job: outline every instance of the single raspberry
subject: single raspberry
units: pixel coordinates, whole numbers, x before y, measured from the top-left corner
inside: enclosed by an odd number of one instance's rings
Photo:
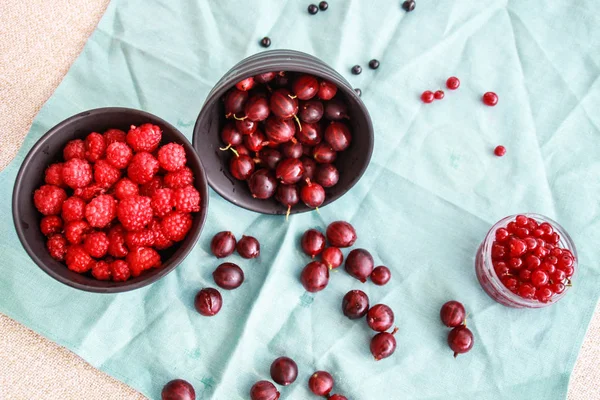
[[[68,248],[66,253],[65,260],[68,268],[73,271],[80,273],[84,273],[88,271],[93,267],[94,261],[90,255],[86,252],[83,246],[77,245],[73,245]]]
[[[34,192],[34,203],[39,212],[45,215],[55,215],[60,213],[63,203],[67,198],[66,192],[63,189],[53,185],[43,185]]]
[[[127,178],[122,178],[115,184],[114,189],[114,193],[118,200],[122,200],[126,198],[139,195],[138,185]]]
[[[48,251],[52,258],[59,261],[63,261],[65,257],[68,245],[68,242],[62,234],[55,234],[49,238],[46,244]]]
[[[86,137],[85,142],[85,158],[92,163],[95,162],[103,157],[106,149],[106,145],[104,137],[99,133],[93,132]]]
[[[107,147],[106,154],[106,160],[113,166],[120,169],[123,169],[127,167],[133,155],[131,148],[125,143],[121,142],[116,142],[111,144]]]
[[[74,190],[74,196],[80,197],[82,199],[89,202],[90,200],[99,195],[104,194],[107,190],[106,188],[96,183],[92,183],[92,184],[86,187],[82,188],[78,188]]]
[[[172,172],[178,171],[185,166],[186,162],[186,155],[184,147],[182,145],[174,143],[170,143],[161,147],[158,152],[158,160],[161,167],[167,171]]]
[[[107,146],[108,146],[113,143],[118,142],[125,142],[126,140],[126,134],[124,131],[117,129],[107,129],[109,130],[105,131],[103,135]]]
[[[183,240],[192,226],[192,218],[190,214],[176,211],[168,215],[163,218],[161,224],[162,230],[164,234],[167,238],[176,242]]]
[[[111,276],[111,272],[110,265],[108,262],[104,261],[98,261],[93,264],[91,273],[96,279],[101,280],[109,280]]]
[[[145,229],[139,231],[127,232],[125,235],[125,242],[127,246],[130,250],[135,248],[144,246],[149,247],[154,246],[155,240],[155,232],[149,229]]]
[[[109,240],[105,232],[100,231],[96,231],[87,235],[84,240],[84,248],[92,257],[97,258],[103,258],[106,254],[108,250],[109,244]]]
[[[187,213],[200,211],[200,194],[193,186],[189,185],[189,186],[175,190],[174,196],[174,200],[175,206],[177,211],[185,212]]]
[[[152,198],[151,205],[155,216],[163,217],[173,211],[175,206],[174,195],[174,190],[167,188],[163,188],[156,190]]]
[[[148,247],[138,247],[129,252],[126,258],[126,260],[129,265],[132,277],[136,277],[140,275],[142,271],[149,269],[153,267],[159,267],[161,263],[160,255],[153,249]]]
[[[77,158],[74,158],[67,161],[63,164],[63,180],[68,186],[75,189],[85,187],[89,185],[92,179],[92,166],[85,160]]]
[[[162,137],[162,131],[158,126],[147,123],[137,127],[132,125],[126,137],[126,141],[135,152],[152,152],[157,149],[158,146]]]
[[[116,213],[116,200],[110,195],[99,195],[88,203],[85,210],[85,215],[87,220],[92,227],[102,228],[107,226],[115,217]]]
[[[130,269],[128,263],[123,260],[114,260],[110,265],[110,270],[113,281],[126,281],[130,276]]]
[[[65,223],[83,219],[85,215],[85,208],[86,204],[84,200],[76,196],[72,196],[65,200],[62,206],[62,218]]]
[[[149,197],[141,196],[126,198],[120,202],[117,208],[117,215],[119,220],[125,229],[129,231],[135,231],[143,229],[152,219],[151,199]]]
[[[59,216],[55,215],[52,215],[43,217],[40,223],[40,228],[42,233],[46,236],[50,236],[57,233],[61,233],[63,226],[63,221]]]
[[[153,196],[156,191],[157,190],[164,187],[163,184],[163,178],[160,176],[154,176],[151,181],[147,183],[140,186],[140,195],[151,197]]]
[[[63,157],[65,161],[67,161],[75,158],[84,159],[85,157],[85,141],[79,139],[69,141],[63,150]]]
[[[193,184],[194,180],[194,176],[193,173],[189,167],[185,167],[180,170],[176,172],[170,172],[165,175],[164,180],[164,185],[172,189],[176,189],[184,187]]]
[[[86,221],[80,220],[66,223],[64,230],[64,234],[66,238],[70,243],[74,244],[78,244],[82,242],[85,235],[89,232],[90,228],[89,224]]]
[[[111,256],[119,258],[125,257],[128,253],[128,249],[125,245],[125,230],[121,224],[113,226],[109,231],[108,234],[109,243],[108,252]]]
[[[113,166],[105,160],[102,159],[97,161],[94,165],[94,179],[97,184],[105,188],[108,188],[112,186],[119,180],[121,175],[121,171]]]
[[[150,182],[159,169],[159,164],[155,157],[145,151],[134,155],[127,169],[128,178],[137,183],[142,184]]]
[[[172,246],[174,242],[170,240],[164,235],[160,221],[154,218],[149,225],[149,229],[154,232],[155,241],[154,242],[154,248],[158,250],[162,250]]]
[[[56,163],[50,165],[45,172],[45,183],[61,187],[65,186],[62,176],[63,163]]]

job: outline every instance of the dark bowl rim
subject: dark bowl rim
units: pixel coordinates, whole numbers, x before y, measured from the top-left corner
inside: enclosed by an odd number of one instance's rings
[[[13,221],[17,235],[21,244],[30,257],[39,268],[54,279],[73,288],[88,292],[107,294],[126,292],[141,288],[156,282],[174,270],[187,256],[195,246],[199,238],[205,223],[208,212],[208,206],[209,198],[208,185],[204,184],[204,188],[199,188],[202,197],[205,201],[205,205],[197,217],[201,219],[197,230],[191,233],[192,239],[188,247],[181,250],[180,254],[167,260],[170,265],[161,269],[158,273],[142,280],[133,282],[126,281],[115,287],[98,287],[81,283],[75,282],[55,272],[42,261],[28,243],[25,233],[18,222],[19,212],[19,198],[18,194],[27,169],[32,159],[52,136],[74,121],[96,115],[119,112],[124,113],[134,113],[146,117],[159,123],[173,131],[180,141],[191,149],[190,155],[197,161],[204,182],[209,182],[203,165],[194,147],[186,137],[174,126],[158,116],[142,110],[122,107],[102,107],[81,112],[63,120],[48,130],[29,150],[22,163],[16,176],[12,196],[12,209]]]
[[[307,53],[289,49],[275,49],[254,54],[241,60],[226,72],[209,93],[199,112],[193,131],[192,144],[197,152],[196,144],[199,139],[200,121],[206,114],[207,106],[219,100],[241,77],[254,76],[258,74],[272,71],[273,67],[267,67],[264,60],[267,56],[282,57],[281,61],[299,69],[289,69],[293,72],[299,72],[310,73],[333,82],[341,89],[346,97],[350,97],[357,103],[364,113],[367,123],[367,130],[370,140],[367,150],[367,162],[360,168],[355,176],[342,191],[334,198],[326,198],[325,202],[318,208],[321,209],[338,200],[354,187],[362,177],[370,164],[374,147],[375,136],[372,120],[365,104],[352,87],[336,70],[317,57]],[[249,205],[236,202],[223,190],[213,183],[211,174],[207,174],[207,181],[211,188],[223,198],[232,204],[250,211],[267,215],[285,215],[285,211],[281,212],[267,212],[259,210]],[[299,214],[314,211],[313,209],[296,209],[292,208],[290,214]],[[322,71],[326,68],[331,69],[331,76],[325,76]],[[308,60],[316,62],[316,66],[302,65]],[[292,56],[301,57],[303,60],[291,60]],[[242,66],[243,74],[239,65],[246,62],[251,64]],[[227,74],[231,74],[227,79],[223,79]],[[216,86],[220,86],[219,90],[215,90]]]

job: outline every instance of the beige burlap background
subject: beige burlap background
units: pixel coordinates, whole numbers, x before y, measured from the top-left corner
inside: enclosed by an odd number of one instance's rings
[[[43,104],[51,95],[84,45],[88,37],[94,29],[108,4],[108,0],[0,0],[0,170],[8,164],[20,146],[35,116]],[[46,339],[11,319],[0,314],[0,399],[20,400],[73,399],[145,399],[141,394],[93,367],[68,350]],[[573,372],[568,396],[570,400],[600,399],[600,307],[598,307]]]

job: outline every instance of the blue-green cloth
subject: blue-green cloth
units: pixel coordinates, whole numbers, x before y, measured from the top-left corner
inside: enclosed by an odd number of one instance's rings
[[[297,383],[282,389],[282,399],[312,399],[305,382],[314,370],[329,370],[336,379],[335,390],[353,400],[422,399],[564,399],[572,369],[599,294],[600,192],[600,15],[594,1],[417,1],[416,11],[406,14],[398,0],[329,0],[329,10],[309,16],[305,0],[203,1],[113,0],[79,58],[36,118],[20,152],[13,163],[0,174],[0,216],[4,222],[0,246],[0,311],[82,356],[85,360],[157,400],[166,381],[183,377],[195,386],[198,399],[249,399],[249,389],[256,380],[269,379],[270,361],[284,354],[296,360],[300,371]],[[99,106],[123,106],[147,110],[173,123],[191,140],[193,125],[210,87],[236,62],[263,49],[258,44],[263,35],[272,38],[272,48],[290,48],[313,54],[333,66],[358,87],[374,121],[376,141],[372,162],[360,182],[344,197],[320,211],[285,218],[257,214],[238,208],[211,192],[209,216],[200,241],[182,265],[159,282],[140,290],[114,295],[91,294],[66,287],[43,273],[22,250],[11,222],[10,198],[16,172],[27,151],[46,130],[70,115]],[[496,303],[481,290],[472,264],[477,247],[491,225],[503,216],[520,212],[540,212],[558,221],[572,236],[579,250],[580,271],[569,294],[557,304],[541,310],[510,309]],[[393,278],[386,287],[360,283],[341,271],[333,272],[328,288],[318,294],[305,293],[298,275],[309,259],[299,250],[299,235],[309,227],[323,228],[337,218],[352,222],[359,234],[356,245],[370,250],[377,263],[391,267]],[[224,307],[215,318],[202,317],[193,310],[193,297],[200,288],[215,285],[210,274],[220,262],[209,254],[210,237],[221,229],[258,237],[263,249],[258,261],[229,257],[243,267],[247,279],[237,291],[223,291]],[[373,303],[390,304],[396,314],[398,348],[391,358],[375,363],[369,351],[371,332],[364,321],[349,321],[340,311],[341,298],[350,289],[364,289]],[[439,307],[450,298],[462,301],[467,309],[476,344],[469,354],[454,359],[446,343],[448,330],[439,322]],[[419,101],[421,91],[443,89],[448,76],[459,76],[462,86],[431,105]],[[481,95],[488,90],[500,95],[497,107],[483,106]],[[506,145],[507,155],[499,159],[492,154],[496,144]],[[366,66],[372,57],[382,61],[375,72]],[[361,76],[349,74],[355,63],[364,66]]]

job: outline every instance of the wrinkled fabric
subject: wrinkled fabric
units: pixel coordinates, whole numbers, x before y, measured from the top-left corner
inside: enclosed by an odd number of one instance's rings
[[[284,354],[296,360],[300,371],[297,383],[281,389],[283,399],[313,399],[305,384],[313,370],[330,370],[336,381],[334,390],[352,399],[564,399],[569,377],[599,295],[600,189],[600,17],[592,0],[568,3],[529,1],[419,1],[414,12],[404,13],[398,1],[331,0],[327,11],[310,16],[303,1],[202,1],[114,0],[67,76],[37,116],[18,156],[0,175],[0,216],[5,223],[0,242],[0,311],[82,356],[85,360],[157,400],[166,381],[183,377],[195,386],[198,399],[246,399],[254,381],[268,379],[270,362]],[[115,295],[91,294],[66,287],[43,273],[23,251],[11,222],[11,191],[18,167],[36,140],[59,121],[84,110],[111,105],[144,109],[176,125],[191,141],[194,122],[207,94],[220,77],[238,61],[261,50],[259,40],[266,35],[272,39],[271,49],[290,48],[313,54],[337,69],[361,90],[375,127],[375,148],[371,164],[359,183],[337,202],[316,212],[291,216],[287,224],[281,216],[260,215],[238,208],[211,192],[208,219],[201,238],[186,260],[173,272],[150,287]],[[520,212],[538,212],[557,220],[570,233],[578,247],[580,270],[568,295],[556,305],[540,310],[509,309],[496,303],[482,291],[472,267],[476,250],[490,226],[502,217]],[[394,277],[385,287],[359,283],[341,270],[332,272],[329,287],[317,294],[306,293],[299,281],[300,270],[310,259],[299,250],[299,235],[310,226],[324,230],[329,221],[344,219],[355,225],[359,236],[356,246],[369,249],[378,263],[389,266]],[[223,291],[223,310],[214,318],[200,317],[193,308],[193,296],[202,287],[215,286],[210,274],[220,262],[209,254],[210,238],[221,229],[258,237],[262,252],[258,260],[245,261],[235,254],[227,259],[243,267],[247,279],[237,291]],[[368,349],[372,333],[364,321],[346,320],[340,309],[342,296],[351,289],[365,290],[372,304],[387,303],[396,313],[398,347],[393,357],[375,363]],[[446,343],[448,330],[439,321],[439,307],[450,298],[465,303],[476,344],[471,352],[454,359]],[[445,89],[445,80],[454,74],[462,80],[458,91],[446,90],[445,99],[426,105],[419,100],[421,91]],[[481,104],[481,94],[494,90],[500,98],[494,109]],[[493,147],[501,143],[509,150],[503,158],[493,156]],[[365,66],[372,57],[382,61],[376,72]],[[349,74],[354,64],[364,65],[361,76]]]

